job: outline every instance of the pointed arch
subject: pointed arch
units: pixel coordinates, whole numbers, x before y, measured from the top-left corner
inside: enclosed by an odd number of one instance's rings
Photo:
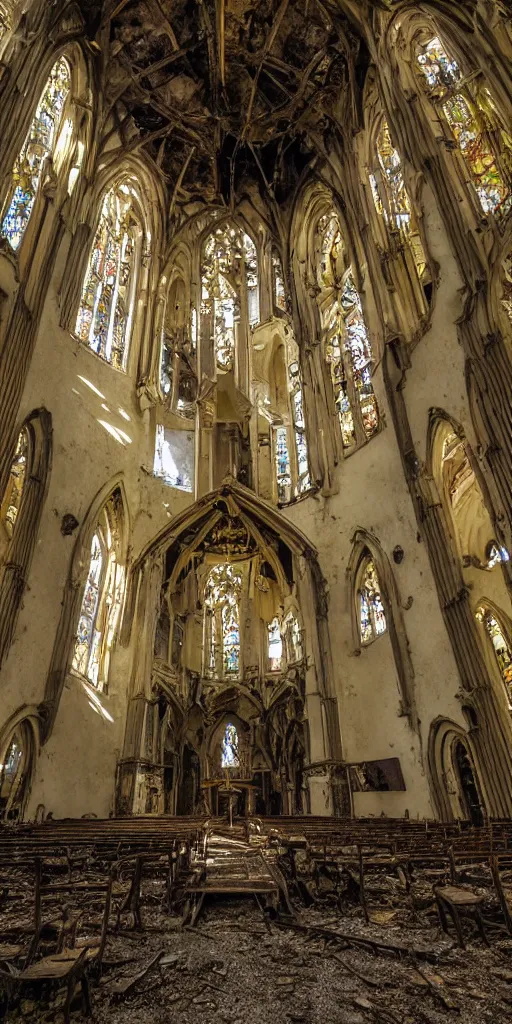
[[[392,646],[401,695],[403,714],[408,716],[410,724],[416,729],[418,725],[414,689],[414,673],[404,621],[402,603],[395,577],[388,558],[376,537],[364,528],[358,528],[352,536],[352,548],[346,572],[348,595],[348,605],[351,610],[354,654],[361,654],[364,644],[360,626],[360,612],[361,600],[357,590],[363,579],[366,567],[371,563],[379,588],[379,602]],[[375,624],[371,627],[378,636]]]
[[[431,723],[428,742],[428,757],[429,779],[434,805],[437,815],[441,821],[451,821],[455,819],[466,819],[470,817],[471,808],[467,806],[454,754],[457,745],[462,744],[467,754],[482,811],[486,806],[485,794],[482,787],[483,781],[478,760],[470,734],[459,724],[449,719],[438,717]]]
[[[24,705],[11,715],[0,729],[0,819],[22,821],[30,794],[36,760],[39,752],[39,717],[36,707]]]
[[[43,408],[32,412],[22,424],[4,500],[0,502],[0,531],[4,531],[5,546],[0,547],[0,667],[8,652],[14,636],[17,621],[26,587],[34,550],[38,535],[42,512],[48,489],[52,455],[52,422],[50,413]]]
[[[104,689],[108,686],[108,674],[110,655],[115,639],[122,636],[122,616],[124,612],[130,523],[129,508],[122,474],[119,474],[102,487],[89,507],[74,546],[69,575],[65,585],[60,619],[54,643],[42,709],[44,720],[43,743],[48,740],[56,717],[66,677],[70,671],[87,682]],[[115,545],[113,537],[99,542],[101,569],[98,579],[94,578],[93,567],[94,558],[98,559],[98,546],[95,542],[100,528],[116,530]],[[114,603],[106,608],[105,601],[108,591]],[[86,663],[87,649],[93,660]],[[82,660],[73,665],[73,660],[79,656]],[[97,621],[103,607],[103,620]],[[90,596],[89,607],[85,604]]]

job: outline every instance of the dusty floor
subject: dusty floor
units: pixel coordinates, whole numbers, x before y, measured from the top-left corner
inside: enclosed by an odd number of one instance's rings
[[[246,900],[207,906],[195,930],[180,931],[171,918],[145,907],[143,935],[131,932],[109,937],[102,981],[92,987],[94,1021],[98,1024],[256,1024],[400,1024],[434,1024],[457,1018],[465,1024],[510,1022],[512,1015],[512,940],[502,940],[487,950],[478,939],[471,940],[467,951],[456,949],[436,926],[365,925],[360,915],[344,917],[334,911],[302,910],[298,919],[305,925],[323,925],[347,933],[369,935],[386,942],[426,948],[439,954],[438,963],[376,955],[310,937],[270,924],[270,935],[256,906]],[[64,1017],[57,1003],[46,1009],[26,998],[19,1009],[7,1013],[7,1020],[34,1020],[61,1023]],[[160,950],[163,959],[124,996],[115,990],[123,979],[135,977]],[[72,1015],[77,1022],[81,1019],[79,1011]]]

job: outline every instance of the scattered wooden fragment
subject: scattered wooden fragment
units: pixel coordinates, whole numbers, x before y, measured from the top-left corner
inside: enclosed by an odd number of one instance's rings
[[[118,981],[114,982],[109,990],[114,1000],[120,1000],[126,998],[147,975],[150,971],[160,960],[165,952],[161,950],[136,974]]]
[[[431,970],[426,964],[418,968],[418,972],[424,977],[428,984],[430,989],[439,999],[446,1009],[452,1010],[460,1012],[460,1005],[446,989],[445,981],[440,975]]]

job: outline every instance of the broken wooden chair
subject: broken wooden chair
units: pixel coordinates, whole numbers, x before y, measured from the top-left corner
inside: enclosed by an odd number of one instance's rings
[[[484,900],[484,896],[480,896],[467,890],[451,885],[445,886],[434,886],[434,892],[438,909],[441,925],[445,933],[449,934],[448,921],[448,913],[452,918],[461,948],[466,948],[462,928],[461,915],[472,915],[477,925],[478,931],[484,943],[488,946],[489,944],[485,930],[481,910],[481,906]]]
[[[83,1008],[86,1015],[91,1015],[91,1008],[89,986],[86,972],[87,962],[87,949],[65,949],[61,952],[46,957],[19,972],[11,968],[8,973],[0,970],[0,980],[9,994],[17,991],[21,992],[22,987],[47,984],[66,984],[66,999],[64,1009],[64,1016],[65,1024],[69,1024],[71,1004],[77,984],[80,983],[83,1003]]]

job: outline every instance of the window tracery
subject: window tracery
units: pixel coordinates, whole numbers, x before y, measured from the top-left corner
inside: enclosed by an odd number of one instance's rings
[[[464,75],[456,60],[449,55],[439,37],[434,36],[417,48],[416,59],[418,67],[423,76],[428,94],[450,129],[465,161],[484,212],[503,217],[512,207],[512,192],[503,168],[502,153],[511,147],[511,140],[499,126],[493,102],[489,92],[477,75]]]
[[[87,576],[80,614],[72,661],[72,669],[96,687],[104,690],[107,683],[110,655],[119,622],[124,594],[124,569],[120,562],[121,553],[122,503],[120,492],[115,492],[104,508],[99,518],[91,540]]]
[[[135,191],[126,181],[111,189],[104,197],[101,213],[90,257],[76,323],[76,333],[95,353],[118,369],[125,369],[132,324],[132,312],[137,272],[137,238],[140,228],[134,210]]]
[[[208,575],[205,588],[205,674],[213,678],[223,678],[227,676],[238,677],[240,670],[240,611],[239,607],[243,580],[243,572],[232,563],[222,563],[212,567]]]
[[[27,430],[24,426],[19,435],[15,454],[12,464],[6,491],[0,509],[0,523],[3,527],[9,540],[12,538],[19,511],[26,477],[29,443]]]
[[[363,645],[369,644],[386,631],[387,625],[378,576],[373,559],[369,555],[364,561],[359,574],[359,585],[357,590],[359,607],[359,625],[361,641]]]
[[[206,240],[203,251],[202,272],[202,297],[201,314],[210,320],[217,366],[219,370],[227,372],[233,369],[240,325],[245,320],[250,327],[255,326],[259,321],[258,259],[255,244],[248,235],[231,222],[213,230]]]
[[[319,282],[321,290],[319,299],[324,329],[324,353],[329,367],[344,450],[350,450],[361,440],[369,440],[379,430],[379,414],[371,376],[372,350],[363,315],[361,301],[355,285],[351,268],[346,266],[344,258],[344,246],[338,221],[335,213],[327,213],[319,219],[317,230],[320,242]]]
[[[512,650],[503,628],[495,616],[488,609],[480,608],[477,613],[478,620],[482,622],[492,646],[493,651],[506,692],[509,705],[512,709]]]
[[[419,280],[423,283],[427,264],[419,232],[415,222],[414,213],[405,184],[402,164],[399,153],[393,146],[387,121],[383,120],[377,139],[376,150],[378,165],[376,173],[368,175],[376,210],[385,220],[390,229],[399,232],[410,248]]]
[[[60,58],[52,68],[48,81],[38,104],[35,115],[20,153],[13,168],[11,185],[5,206],[2,220],[1,233],[13,250],[17,250],[22,240],[31,216],[37,194],[41,183],[44,167],[47,160],[52,157],[65,104],[71,88],[71,75],[69,66],[65,58]]]

